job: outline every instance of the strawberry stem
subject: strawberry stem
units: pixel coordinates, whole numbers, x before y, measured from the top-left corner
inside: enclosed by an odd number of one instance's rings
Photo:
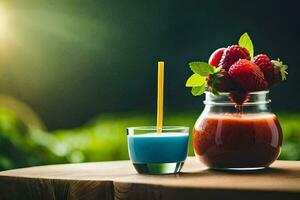
[[[286,77],[288,73],[287,71],[288,67],[287,65],[283,64],[283,63],[278,57],[278,60],[272,60],[270,61],[274,64],[274,68],[279,71],[280,71],[281,77],[282,80],[286,80]]]

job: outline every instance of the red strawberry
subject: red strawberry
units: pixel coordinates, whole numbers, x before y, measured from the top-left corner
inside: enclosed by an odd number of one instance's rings
[[[274,85],[282,80],[285,80],[287,72],[286,73],[287,66],[282,63],[282,62],[278,60],[279,61],[270,60],[268,56],[263,54],[261,54],[254,57],[253,62],[260,67],[260,68],[264,74],[265,78],[269,85],[269,86]]]
[[[209,64],[216,67],[218,66],[224,51],[227,48],[220,48],[216,50],[211,54],[211,55],[208,62]]]
[[[268,83],[265,81],[263,72],[260,69],[256,64],[248,60],[244,59],[240,59],[230,67],[228,73],[233,80],[238,84],[238,86],[247,92],[257,91],[264,90],[268,88]]]
[[[227,47],[223,54],[219,64],[222,68],[223,69],[227,71],[229,70],[230,66],[236,62],[240,59],[245,59],[250,60],[250,55],[247,49],[239,46],[237,45],[233,45],[228,47]]]
[[[221,69],[221,71],[217,73],[213,74],[210,75],[207,80],[207,84],[214,90],[216,90],[219,92],[228,92],[232,90],[234,85],[234,84],[229,75],[225,70]]]

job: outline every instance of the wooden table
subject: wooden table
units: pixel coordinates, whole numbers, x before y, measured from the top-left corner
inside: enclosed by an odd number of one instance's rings
[[[51,200],[78,199],[82,200],[107,199],[135,199],[148,200],[168,199],[172,200],[181,199],[202,199],[206,200],[213,199],[281,199],[300,199],[300,161],[277,161],[268,169],[262,171],[252,172],[233,172],[215,171],[209,170],[194,158],[190,157],[187,160],[181,174],[153,176],[155,175],[140,175],[136,173],[129,161],[122,161],[89,163],[56,165],[33,167],[0,172],[0,200],[32,200]]]

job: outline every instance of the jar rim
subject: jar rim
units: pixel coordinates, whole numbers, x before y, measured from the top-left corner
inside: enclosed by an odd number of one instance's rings
[[[250,95],[261,94],[268,94],[269,92],[269,90],[262,90],[260,91],[256,91],[247,93]],[[231,93],[229,92],[219,92],[219,95],[228,95]],[[211,94],[213,93],[209,91],[205,91],[206,94]]]
[[[205,91],[206,97],[206,99],[202,102],[206,105],[211,105],[228,106],[235,106],[236,104],[236,103],[231,101],[225,102],[217,102],[211,99],[207,99],[208,96],[211,95],[216,97],[220,96],[222,98],[223,96],[223,98],[230,95],[230,92],[219,92],[219,95],[215,95],[212,93],[208,91]],[[243,106],[248,106],[265,104],[269,104],[271,101],[271,100],[267,98],[265,99],[259,99],[254,101],[250,101],[243,103]],[[269,90],[263,90],[261,91],[256,91],[248,93],[248,94],[253,96],[257,95],[262,95],[268,98]]]

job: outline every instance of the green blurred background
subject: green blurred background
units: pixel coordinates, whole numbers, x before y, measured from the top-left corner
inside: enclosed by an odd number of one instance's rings
[[[287,81],[271,90],[272,106],[274,112],[278,114],[284,130],[284,144],[281,159],[300,159],[300,85],[298,80],[299,68],[300,18],[297,1],[252,1],[245,3],[238,1],[199,0],[191,1],[68,1],[59,0],[47,1],[25,0],[0,1],[0,170],[26,166],[56,163],[128,159],[126,144],[125,128],[129,126],[150,125],[155,124],[156,88],[156,67],[158,59],[166,61],[165,84],[165,124],[192,126],[203,108],[202,101],[204,97],[193,97],[184,85],[186,79],[190,74],[187,64],[189,61],[206,60],[214,49],[236,43],[239,36],[246,31],[252,36],[256,53],[266,53],[275,59],[279,57],[289,65],[289,73]]]

